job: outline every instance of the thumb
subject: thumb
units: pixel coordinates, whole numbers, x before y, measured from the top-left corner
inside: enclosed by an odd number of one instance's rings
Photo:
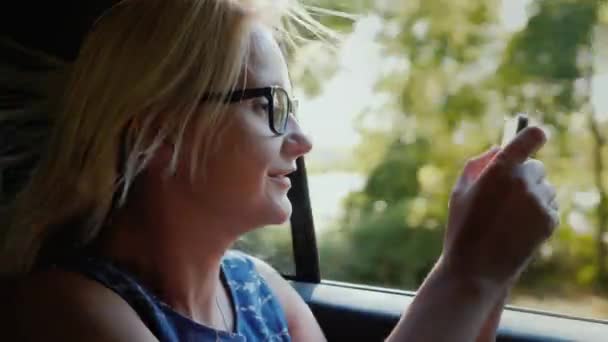
[[[464,167],[462,172],[456,184],[456,188],[468,188],[479,176],[485,168],[495,157],[500,151],[500,147],[493,147],[487,151],[482,154],[475,157],[469,160]]]
[[[500,151],[500,147],[493,147],[484,153],[469,160],[464,167],[454,187],[452,194],[452,200],[464,193],[477,179],[483,171],[490,163]]]
[[[543,130],[538,127],[528,127],[518,134],[502,151],[497,154],[496,159],[508,165],[513,166],[520,164],[527,160],[530,156],[542,147],[546,143],[547,138]]]

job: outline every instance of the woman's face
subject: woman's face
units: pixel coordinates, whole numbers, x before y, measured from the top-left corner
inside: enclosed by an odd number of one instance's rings
[[[200,217],[226,221],[230,226],[252,228],[270,224],[284,223],[289,218],[292,209],[287,194],[291,186],[287,175],[296,169],[296,159],[310,151],[312,144],[308,137],[304,134],[292,115],[288,120],[286,133],[278,136],[270,130],[267,108],[267,99],[261,97],[229,104],[225,129],[219,137],[218,146],[205,163],[198,166],[197,176],[193,184],[189,179],[189,142],[191,134],[185,136],[184,150],[176,176],[172,182],[179,192],[179,198],[192,210],[204,215]],[[279,47],[268,29],[259,27],[254,32],[252,38],[252,52],[249,57],[247,67],[241,78],[247,88],[254,88],[272,86],[281,86],[291,94],[291,89],[286,64]]]

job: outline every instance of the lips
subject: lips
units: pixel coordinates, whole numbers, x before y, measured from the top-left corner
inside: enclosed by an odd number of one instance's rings
[[[291,169],[281,170],[274,171],[269,173],[269,177],[285,177],[292,173],[296,171],[295,167]]]
[[[288,189],[291,187],[291,181],[289,177],[288,179],[288,175],[296,171],[294,170],[296,169],[289,169],[285,170],[280,170],[269,174],[269,179],[283,188]]]
[[[291,187],[291,179],[286,176],[273,176],[268,178],[270,179],[270,180],[278,185],[283,188],[288,189]]]

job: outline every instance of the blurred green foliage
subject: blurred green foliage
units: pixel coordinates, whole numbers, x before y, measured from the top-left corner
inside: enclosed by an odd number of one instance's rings
[[[337,9],[382,17],[384,30],[377,37],[387,58],[406,60],[409,67],[387,72],[377,83],[376,92],[387,94],[392,100],[379,110],[391,113],[389,128],[359,127],[364,140],[354,151],[353,158],[367,178],[362,190],[349,194],[343,203],[343,216],[330,227],[323,230],[318,238],[323,278],[415,290],[440,254],[451,187],[467,159],[498,143],[505,117],[524,110],[551,134],[551,142],[536,156],[546,164],[549,179],[556,185],[561,206],[561,224],[555,234],[540,250],[514,291],[535,296],[595,294],[607,295],[608,285],[606,245],[608,218],[605,183],[608,179],[608,171],[604,165],[608,123],[592,104],[593,79],[607,63],[601,58],[608,47],[602,44],[608,15],[606,4],[598,0],[531,0],[527,10],[528,20],[519,30],[507,31],[500,23],[501,0],[389,0],[377,1],[354,1],[350,7],[341,3]],[[319,80],[296,78],[296,84],[321,84]],[[379,117],[379,112],[367,111],[360,116],[370,118]],[[338,28],[348,31],[343,21],[339,21]]]

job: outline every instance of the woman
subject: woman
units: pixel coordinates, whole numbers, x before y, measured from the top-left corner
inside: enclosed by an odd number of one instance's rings
[[[55,113],[47,146],[30,180],[9,208],[10,221],[1,262],[3,274],[20,277],[18,314],[24,340],[151,341],[323,341],[324,335],[308,307],[284,279],[267,264],[250,256],[227,250],[239,236],[258,227],[285,222],[291,214],[288,174],[295,170],[295,161],[313,147],[297,123],[282,45],[295,39],[288,28],[295,24],[321,37],[329,33],[296,4],[258,1],[182,0],[124,0],[105,13],[96,23],[83,44]],[[545,137],[539,128],[528,128],[503,150],[493,149],[466,164],[450,202],[450,217],[443,254],[388,341],[464,341],[493,338],[504,296],[533,251],[551,232],[558,220],[553,188],[545,180],[542,163],[526,159],[545,143]]]

